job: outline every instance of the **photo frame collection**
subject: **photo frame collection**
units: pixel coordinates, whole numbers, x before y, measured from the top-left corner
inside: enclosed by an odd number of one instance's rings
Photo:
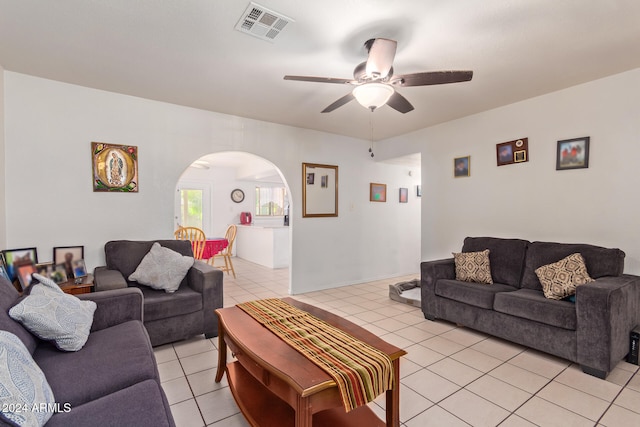
[[[38,263],[37,247],[1,250],[0,255],[0,274],[15,285],[16,289],[22,292],[32,283],[32,273],[37,273],[48,278],[61,285],[71,280],[79,279],[87,276],[87,270],[84,258],[84,246],[64,246],[53,248],[53,262]]]
[[[589,151],[590,137],[582,137],[557,141],[556,164],[556,170],[565,170],[587,168],[589,167]],[[519,139],[496,144],[496,158],[497,166],[502,166],[511,164],[529,162],[529,155],[528,138],[521,138]],[[453,174],[455,178],[461,177],[470,176],[470,156],[454,158]]]

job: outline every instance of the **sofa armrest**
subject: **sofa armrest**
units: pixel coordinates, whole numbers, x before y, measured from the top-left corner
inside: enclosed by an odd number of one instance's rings
[[[591,283],[576,287],[577,349],[578,362],[585,367],[601,371],[605,373],[610,372],[615,366],[629,352],[629,333],[640,321],[640,277],[631,275],[602,277]]]
[[[94,318],[91,331],[101,330],[127,321],[134,320],[143,321],[143,295],[139,288],[131,287],[133,288],[120,289],[76,295],[80,300],[92,300],[97,304],[97,308],[94,314]]]
[[[432,320],[438,316],[437,307],[437,301],[435,295],[435,283],[440,279],[455,279],[455,263],[454,258],[448,258],[431,261],[426,261],[421,263],[421,306],[425,317]]]
[[[223,307],[223,272],[202,261],[195,261],[194,266],[187,272],[187,283],[190,288],[203,295],[204,323],[205,336],[209,338],[217,336],[218,326],[217,319],[214,310]]]
[[[127,282],[120,271],[116,270],[110,270],[103,266],[104,267],[96,267],[94,271],[94,287],[96,292],[117,289],[127,288],[128,286]]]

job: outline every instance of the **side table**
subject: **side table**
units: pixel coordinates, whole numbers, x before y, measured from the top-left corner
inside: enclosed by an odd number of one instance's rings
[[[81,283],[75,283],[75,279],[71,279],[64,283],[60,284],[60,288],[66,293],[71,294],[80,294],[89,293],[93,292],[94,284],[94,278],[92,274],[88,274],[87,276],[83,277]]]

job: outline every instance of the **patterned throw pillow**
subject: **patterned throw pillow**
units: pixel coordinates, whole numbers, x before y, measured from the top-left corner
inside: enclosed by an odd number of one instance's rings
[[[55,401],[53,393],[42,371],[33,359],[26,347],[18,337],[8,331],[0,331],[0,403],[1,407],[0,414],[0,419],[13,425],[26,426],[42,426],[50,419],[53,414],[49,408]]]
[[[9,310],[10,317],[19,322],[34,335],[43,340],[53,341],[58,349],[66,351],[79,351],[87,341],[93,321],[93,315],[97,306],[94,301],[82,301],[73,295],[65,294],[53,281],[37,274],[32,276],[40,282],[32,284],[28,289],[28,294]]]
[[[136,281],[141,284],[159,290],[163,290],[168,293],[172,293],[176,291],[189,270],[195,262],[193,257],[184,256],[177,252],[162,246],[156,241],[147,255],[142,260],[134,272],[127,279],[131,281]]]
[[[542,285],[543,291],[546,298],[550,299],[559,300],[575,294],[577,286],[594,281],[589,275],[587,271],[584,259],[580,253],[575,253],[555,263],[550,264],[537,268],[535,272]]]
[[[490,250],[486,249],[485,251],[473,252],[453,253],[455,264],[456,276],[456,280],[486,284],[493,284],[490,267],[489,254]]]

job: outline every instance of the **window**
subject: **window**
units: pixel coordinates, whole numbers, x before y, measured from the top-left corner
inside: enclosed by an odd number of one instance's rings
[[[256,195],[255,216],[283,216],[285,207],[286,191],[285,187],[256,187]]]

